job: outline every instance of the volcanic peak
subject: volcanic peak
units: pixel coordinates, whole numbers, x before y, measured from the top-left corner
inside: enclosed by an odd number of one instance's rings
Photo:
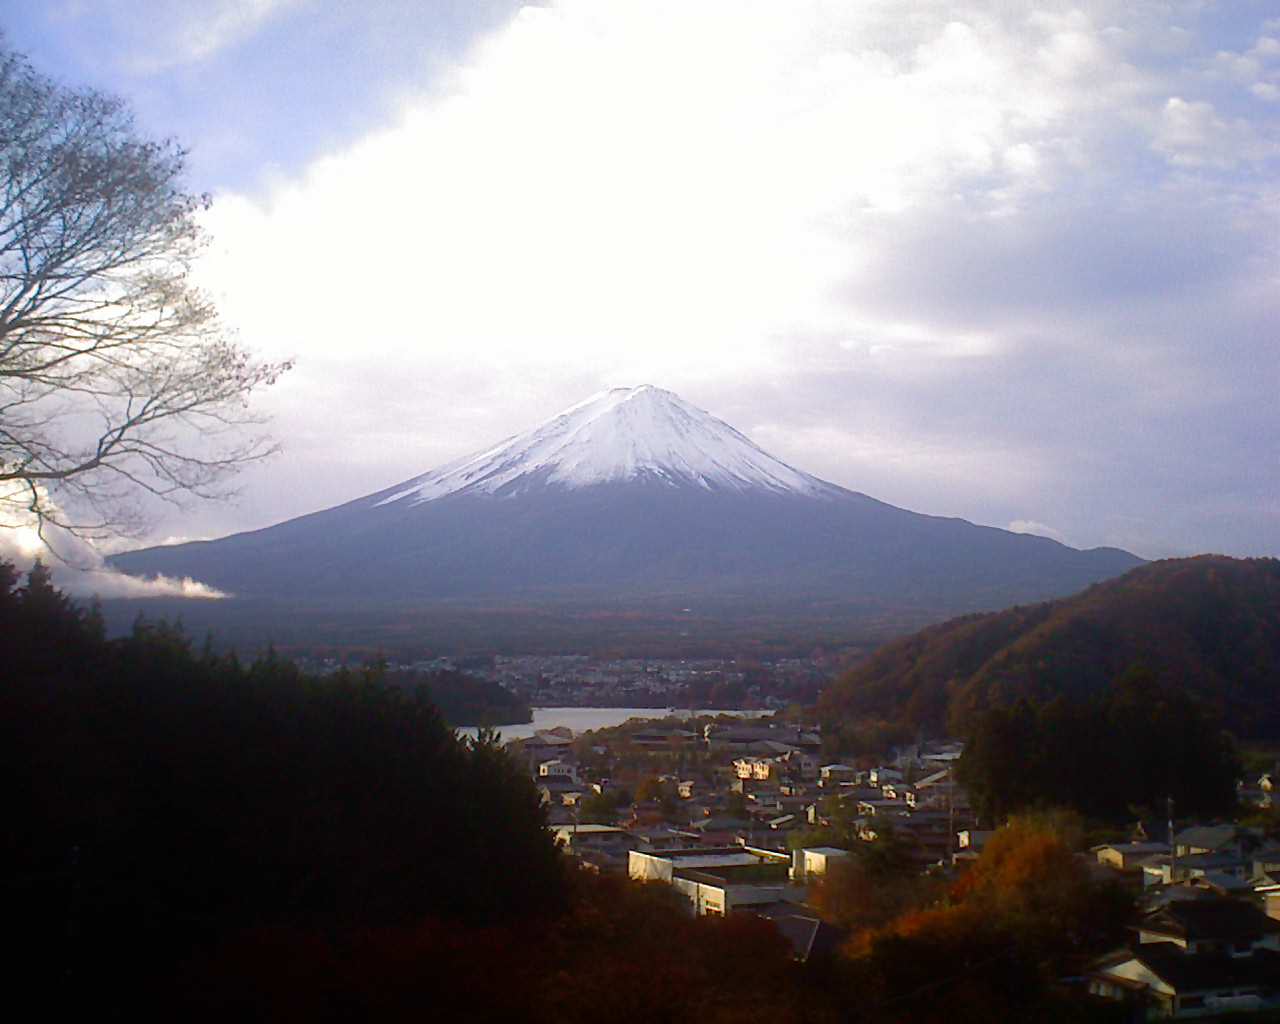
[[[572,489],[623,481],[638,481],[740,492],[754,490],[825,497],[846,492],[773,458],[732,427],[667,390],[648,385],[602,391],[527,432],[400,484],[372,497],[376,507],[404,500],[417,504],[459,492],[515,494],[534,486],[549,484]]]

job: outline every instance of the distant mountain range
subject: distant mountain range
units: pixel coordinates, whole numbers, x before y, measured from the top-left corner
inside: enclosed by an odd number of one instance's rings
[[[846,674],[824,693],[820,708],[826,721],[848,722],[872,716],[962,734],[975,713],[992,704],[1006,704],[1024,696],[1041,702],[1059,695],[1082,696],[1101,693],[1132,666],[1147,666],[1162,683],[1186,688],[1218,709],[1227,725],[1241,736],[1280,738],[1280,560],[1201,556],[1150,563],[1069,598],[951,620],[882,646],[869,661]]]
[[[936,616],[1058,596],[1132,568],[1142,560],[1117,549],[1076,550],[1051,540],[909,511],[816,478],[773,458],[732,427],[665,390],[646,386],[605,390],[523,435],[363,498],[263,529],[214,540],[130,552],[111,559],[116,568],[136,575],[190,576],[242,598],[340,606],[406,606],[438,601],[583,599],[667,595],[779,603],[837,598],[881,609],[910,608]]]

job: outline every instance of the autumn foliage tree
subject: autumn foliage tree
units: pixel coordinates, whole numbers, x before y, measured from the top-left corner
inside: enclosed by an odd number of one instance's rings
[[[1081,959],[1119,942],[1130,912],[1129,898],[1115,886],[1096,884],[1072,846],[1080,833],[1076,818],[1055,813],[1015,819],[994,836],[976,863],[939,902],[904,913],[882,927],[855,934],[848,947],[867,1020],[951,1021],[1074,1019],[1074,1008],[1053,995],[1050,983],[1061,974],[1079,966]]]
[[[852,841],[848,858],[831,862],[825,873],[810,886],[810,900],[823,919],[854,932],[883,927],[903,914],[925,905],[938,895],[940,886],[935,880],[921,874],[911,855],[910,845],[888,830],[873,842]]]

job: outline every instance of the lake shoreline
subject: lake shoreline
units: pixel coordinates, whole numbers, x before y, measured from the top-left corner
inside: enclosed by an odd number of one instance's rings
[[[712,709],[635,708],[587,707],[532,707],[532,722],[494,728],[503,742],[529,738],[539,731],[555,728],[570,728],[575,736],[587,731],[618,726],[631,719],[662,719],[670,716],[683,717],[726,715],[745,718],[756,718],[771,714],[774,710]],[[459,736],[474,738],[479,730],[477,726],[455,728]]]

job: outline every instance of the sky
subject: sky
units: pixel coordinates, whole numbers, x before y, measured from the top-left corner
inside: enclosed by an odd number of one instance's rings
[[[148,541],[224,535],[331,506],[408,478],[533,426],[603,387],[649,383],[675,391],[798,468],[905,508],[1050,536],[1078,547],[1117,545],[1144,556],[1280,555],[1280,11],[1273,2],[814,0],[565,0],[534,7],[495,0],[166,0],[0,0],[0,30],[41,70],[70,85],[92,85],[128,98],[144,133],[188,146],[188,186],[213,196],[199,278],[244,346],[267,359],[295,358],[296,367],[259,401],[283,454],[240,474],[237,500],[152,510]]]

